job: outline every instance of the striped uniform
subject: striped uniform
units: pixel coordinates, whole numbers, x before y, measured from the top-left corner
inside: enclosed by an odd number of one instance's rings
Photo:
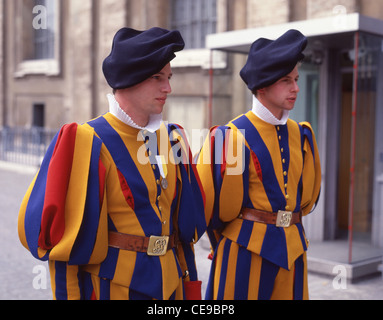
[[[277,212],[281,210],[296,212],[303,211],[303,215],[309,214],[317,201],[320,193],[321,175],[320,163],[317,146],[313,132],[308,123],[299,124],[289,119],[286,125],[274,126],[263,121],[251,111],[231,121],[227,126],[213,128],[199,155],[197,166],[203,188],[207,190],[205,211],[209,236],[214,254],[206,299],[308,299],[306,257],[307,243],[302,224],[298,223],[287,228],[244,220],[239,217],[242,208],[250,208],[270,212]]]
[[[154,134],[144,132],[127,125],[108,113],[83,125],[71,124],[65,125],[52,141],[39,171],[24,197],[19,214],[19,236],[22,243],[35,258],[49,262],[54,299],[181,299],[185,297],[184,283],[192,284],[197,278],[193,247],[193,243],[205,232],[206,226],[203,211],[204,200],[195,166],[188,164],[187,142],[183,138],[183,129],[175,125],[164,125]],[[149,256],[144,253],[108,247],[108,231],[147,237],[178,234],[180,243],[161,257]],[[163,179],[159,166],[164,164],[155,161],[155,156],[160,153],[165,157],[167,188],[162,188],[161,183]],[[190,277],[184,277],[187,269]]]

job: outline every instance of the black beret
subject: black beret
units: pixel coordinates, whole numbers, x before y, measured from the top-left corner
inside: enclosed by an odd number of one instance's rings
[[[103,62],[103,69],[104,75],[109,85],[114,89],[121,89],[131,87],[147,79],[162,70],[169,62],[175,58],[175,52],[180,51],[184,48],[185,44],[179,31],[171,31],[156,27],[145,31],[140,31],[129,28],[123,28],[118,31],[114,38],[111,53]]]
[[[271,85],[281,78],[291,73],[299,61],[303,61],[304,57],[303,52],[307,45],[307,38],[300,32],[292,29],[288,31],[279,38],[273,41],[268,39],[262,38],[255,41],[252,45],[249,53],[247,62],[241,71],[240,75],[251,91],[254,91]]]

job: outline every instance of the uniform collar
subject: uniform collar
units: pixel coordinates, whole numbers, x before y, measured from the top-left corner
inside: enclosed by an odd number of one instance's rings
[[[281,119],[280,120],[275,117],[254,95],[253,94],[253,103],[252,112],[258,117],[262,120],[272,125],[286,125],[287,121],[289,118],[289,111],[285,110],[283,111],[283,115]]]
[[[144,127],[140,126],[134,122],[128,114],[121,108],[114,95],[110,94],[107,95],[107,96],[109,104],[109,112],[119,119],[119,120],[132,127],[138,129],[142,130],[146,130],[152,133],[153,133],[159,129],[161,125],[162,121],[162,114],[151,115],[149,121],[149,123]]]

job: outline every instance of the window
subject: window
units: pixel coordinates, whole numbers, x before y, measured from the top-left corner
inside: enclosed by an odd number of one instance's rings
[[[59,24],[59,10],[60,2],[57,0],[23,0],[14,2],[16,12],[20,12],[22,16],[22,20],[18,20],[15,27],[16,31],[20,36],[15,39],[17,53],[17,59],[18,63],[15,77],[22,77],[29,74],[35,74],[56,75],[60,73],[59,66]]]
[[[290,118],[298,122],[307,121],[311,124],[317,139],[319,139],[318,130],[318,123],[319,101],[320,77],[320,66],[305,61],[299,69],[300,75],[298,85],[299,83],[300,90],[297,101],[294,108],[290,113]]]
[[[37,60],[44,59],[51,59],[55,57],[55,9],[56,3],[52,0],[35,0],[35,5],[32,11],[34,15],[32,24],[33,30],[34,54],[32,58]]]
[[[207,34],[216,33],[217,15],[217,7],[216,0],[172,0],[172,29],[176,29],[180,31],[185,41],[185,49],[196,49],[205,48],[205,38]]]

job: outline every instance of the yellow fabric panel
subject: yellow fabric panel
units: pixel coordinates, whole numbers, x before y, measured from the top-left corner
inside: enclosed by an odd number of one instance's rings
[[[238,237],[239,233],[241,229],[242,223],[243,220],[239,219],[236,219],[227,224],[221,234],[233,241],[236,241]]]
[[[228,267],[227,272],[230,275],[234,275],[236,271],[236,267],[238,252],[238,246],[233,243],[232,244],[232,248],[230,251],[228,259],[229,259]],[[228,276],[230,277],[226,277],[226,281],[225,288],[228,288],[225,291],[224,299],[227,300],[234,300],[235,281],[235,277],[233,276]]]
[[[302,172],[303,161],[302,160],[301,137],[300,131],[297,123],[289,120],[287,124],[289,133],[290,158],[288,174],[287,190],[286,194],[288,195],[287,206],[292,210],[296,207],[297,203],[296,202],[297,196],[298,186]]]
[[[82,129],[78,126],[78,131],[76,137],[72,168],[65,208],[65,229],[63,237],[59,243],[51,250],[50,257],[51,260],[64,261],[69,261],[70,253],[79,231],[83,217],[87,188],[91,150],[92,147],[93,133]]]
[[[107,256],[108,246],[104,244],[108,243],[108,230],[107,226],[108,222],[107,219],[108,215],[106,197],[106,193],[104,190],[104,197],[101,208],[98,230],[94,247],[95,248],[93,251],[88,264],[93,264],[100,263]]]
[[[243,197],[242,176],[237,175],[235,176],[226,176],[222,184],[220,196],[220,219],[225,222],[230,221],[238,217],[242,204]]]
[[[174,254],[170,251],[164,256],[160,257],[160,260],[162,268],[162,279],[166,279],[163,284],[163,296],[165,300],[168,300],[169,298],[177,288],[180,284],[180,280],[182,283],[182,278],[177,278],[179,277],[174,275],[178,275],[177,265]]]
[[[244,148],[244,143],[243,136],[236,130],[229,130],[225,142],[226,156],[225,154],[226,163],[225,161],[226,166],[224,174],[224,178],[222,183],[220,197],[220,219],[225,222],[233,220],[237,217],[242,206],[243,195],[242,162],[242,152],[241,148]],[[239,157],[239,159],[234,159]]]
[[[255,168],[254,163],[251,159],[250,161],[249,170],[249,195],[257,195],[254,197],[255,196],[250,196],[250,199],[252,204],[254,208],[259,208],[265,211],[271,212],[272,210],[271,204],[269,203],[267,195],[264,186],[263,182],[260,179],[257,173]]]
[[[81,294],[79,285],[78,280],[78,275],[79,269],[80,267],[76,265],[72,266],[71,265],[67,265],[67,280],[68,278],[67,284],[67,288],[68,300],[78,300],[81,298]]]
[[[311,150],[311,147],[308,141],[306,139],[304,146],[305,156],[305,160],[303,172],[303,186],[302,202],[303,214],[305,215],[309,214],[320,192],[321,186],[321,168],[318,148],[311,125],[304,121],[300,124],[310,129],[313,135],[313,144],[314,150]],[[312,157],[314,152],[315,158]]]
[[[305,251],[301,241],[298,241],[300,238],[299,232],[295,224],[287,228],[284,229],[285,232],[286,242],[288,245],[287,249],[288,251],[288,257],[289,261],[288,262],[289,268],[291,268],[298,257],[302,255],[304,251]],[[306,240],[306,244],[307,246],[307,242]]]
[[[249,250],[257,254],[260,254],[262,248],[263,240],[264,237],[266,232],[267,226],[266,224],[257,223],[253,223],[253,228],[248,247],[248,251]]]
[[[213,212],[215,193],[214,184],[213,180],[212,169],[211,148],[210,141],[212,130],[210,130],[209,134],[206,139],[197,160],[197,170],[199,174],[200,179],[203,190],[205,190],[205,212],[206,224],[208,224],[211,218]]]
[[[137,253],[132,251],[123,250],[119,250],[118,259],[118,261],[114,275],[115,275],[113,281],[118,284],[124,286],[128,287],[130,284],[134,270],[136,259]]]
[[[18,232],[19,238],[22,244],[25,248],[29,250],[29,249],[26,238],[25,231],[25,214],[27,205],[36,180],[37,179],[37,175],[36,175],[33,180],[28,189],[24,197],[19,211],[18,222]]]
[[[49,270],[51,282],[51,287],[53,296],[53,300],[56,300],[56,294],[55,296],[56,288],[56,283],[55,281],[56,271],[54,266],[55,262],[53,261],[48,261],[49,265]]]

